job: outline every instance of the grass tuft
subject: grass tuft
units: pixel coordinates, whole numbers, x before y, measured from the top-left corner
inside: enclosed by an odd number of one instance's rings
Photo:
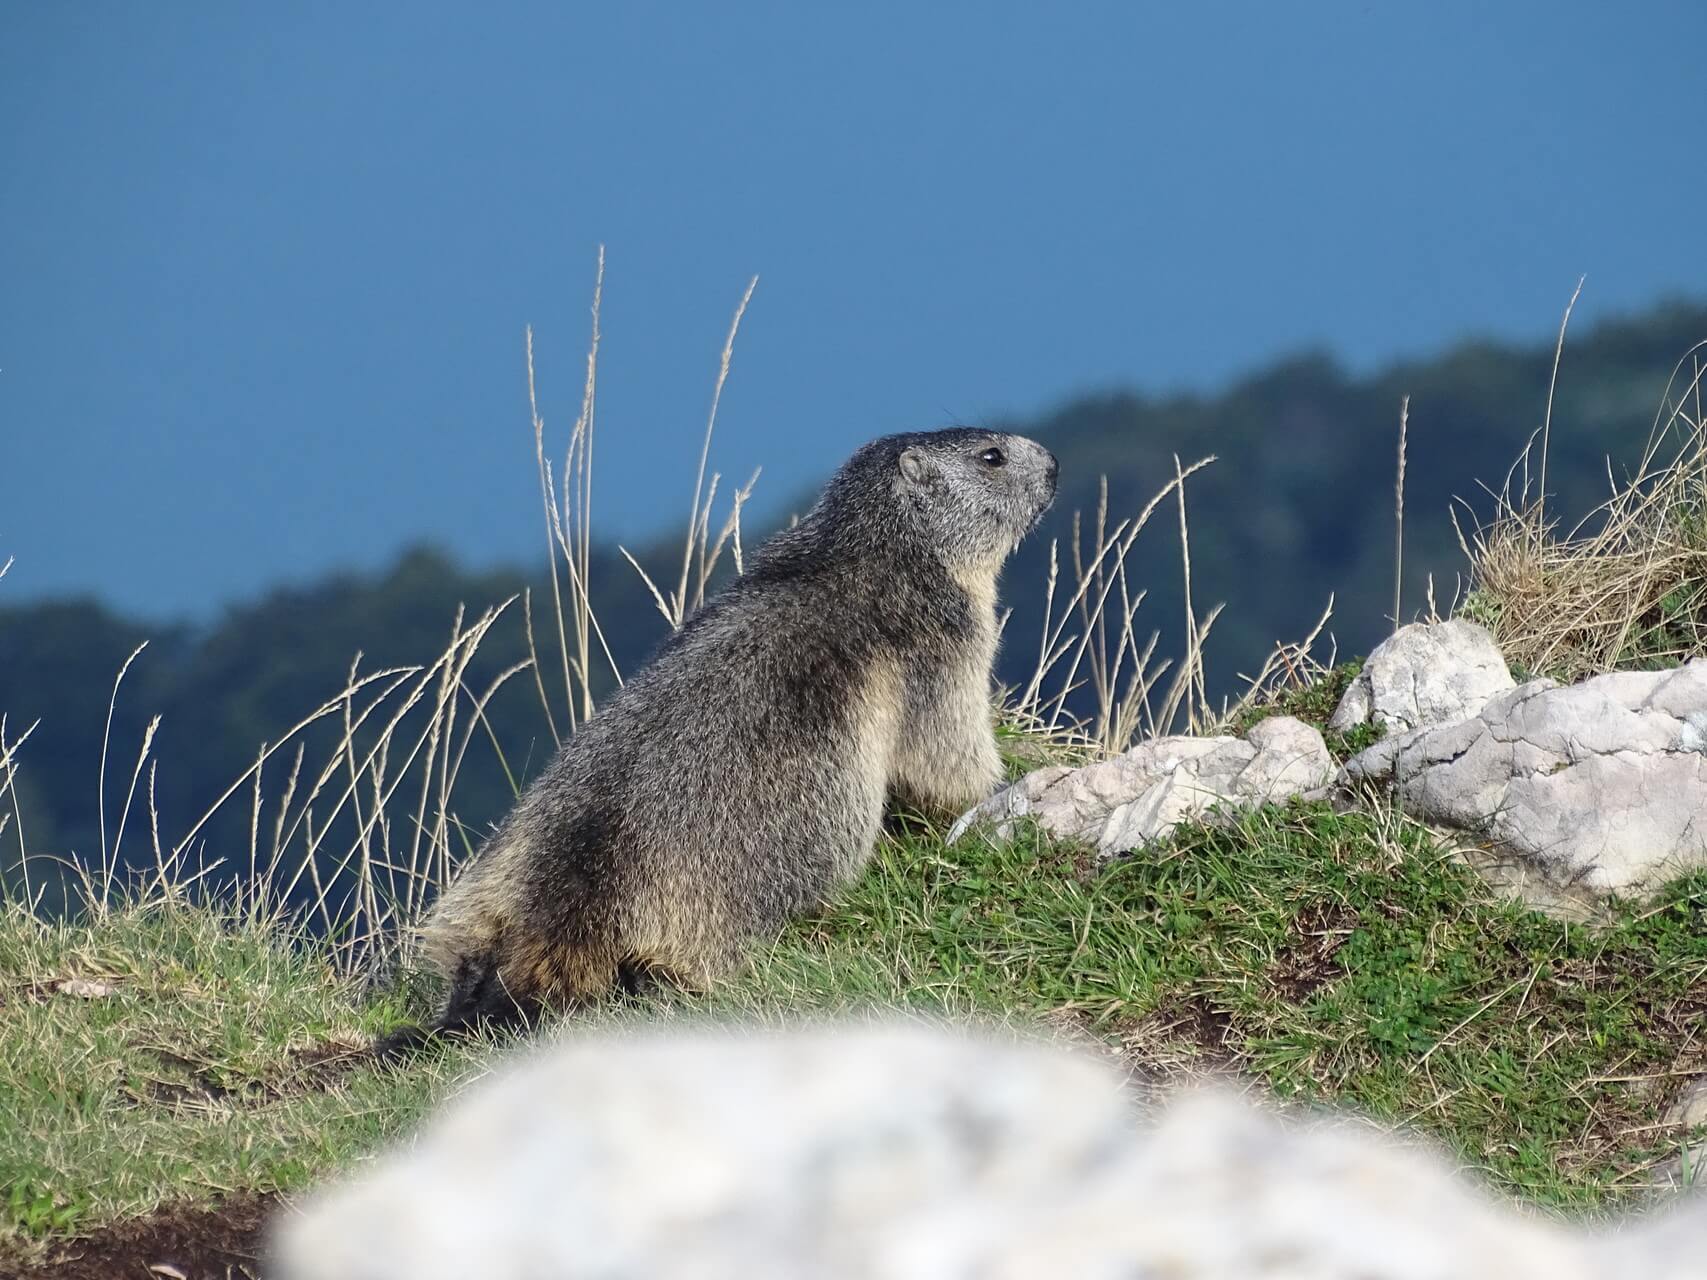
[[[1377,742],[1385,735],[1380,723],[1371,721],[1345,732],[1329,729],[1327,725],[1347,689],[1362,670],[1362,661],[1351,661],[1323,670],[1305,683],[1296,683],[1272,692],[1258,702],[1245,705],[1228,723],[1227,730],[1241,737],[1262,720],[1277,715],[1288,715],[1310,724],[1322,731],[1325,743],[1335,759],[1342,762]]]
[[[1546,515],[1544,490],[1533,495],[1511,477],[1527,473],[1527,450],[1497,498],[1494,518],[1461,540],[1471,564],[1472,589],[1460,611],[1489,629],[1516,670],[1566,681],[1616,669],[1655,669],[1707,654],[1707,423],[1701,405],[1702,345],[1689,352],[1674,372],[1651,436],[1632,475],[1611,484],[1612,496],[1576,525],[1564,531]]]

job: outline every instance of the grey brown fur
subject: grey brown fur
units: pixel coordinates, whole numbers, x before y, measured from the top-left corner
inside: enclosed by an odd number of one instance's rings
[[[441,900],[424,929],[424,954],[453,984],[439,1028],[596,998],[637,974],[660,973],[694,989],[736,969],[747,944],[814,906],[859,872],[874,850],[888,796],[937,813],[954,813],[984,799],[1001,775],[991,722],[991,673],[997,638],[995,585],[1000,566],[1053,500],[1057,462],[1044,448],[1020,436],[960,429],[884,437],[861,448],[837,473],[803,521],[767,541],[735,580],[702,609],[560,751]]]

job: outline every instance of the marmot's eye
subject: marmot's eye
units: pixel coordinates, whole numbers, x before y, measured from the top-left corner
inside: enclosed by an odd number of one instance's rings
[[[992,447],[979,455],[981,461],[992,467],[1000,467],[1006,464],[1006,455],[1000,448]]]

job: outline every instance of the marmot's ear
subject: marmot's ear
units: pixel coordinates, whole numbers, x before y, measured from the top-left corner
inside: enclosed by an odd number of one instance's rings
[[[922,484],[933,474],[935,469],[930,459],[924,450],[914,447],[908,447],[901,452],[899,459],[899,468],[904,478],[915,484]]]

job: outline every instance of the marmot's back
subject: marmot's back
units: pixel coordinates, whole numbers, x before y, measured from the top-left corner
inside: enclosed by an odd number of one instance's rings
[[[659,971],[696,988],[736,968],[746,945],[819,902],[862,867],[875,845],[888,792],[942,807],[974,803],[1000,776],[990,723],[989,678],[995,639],[994,578],[1004,557],[1046,509],[1054,491],[1054,459],[1030,440],[985,432],[955,431],[886,438],[867,446],[842,468],[803,522],[767,542],[740,577],[695,616],[563,748],[444,897],[424,931],[425,953],[453,982],[442,1026],[597,996],[638,973]]]

